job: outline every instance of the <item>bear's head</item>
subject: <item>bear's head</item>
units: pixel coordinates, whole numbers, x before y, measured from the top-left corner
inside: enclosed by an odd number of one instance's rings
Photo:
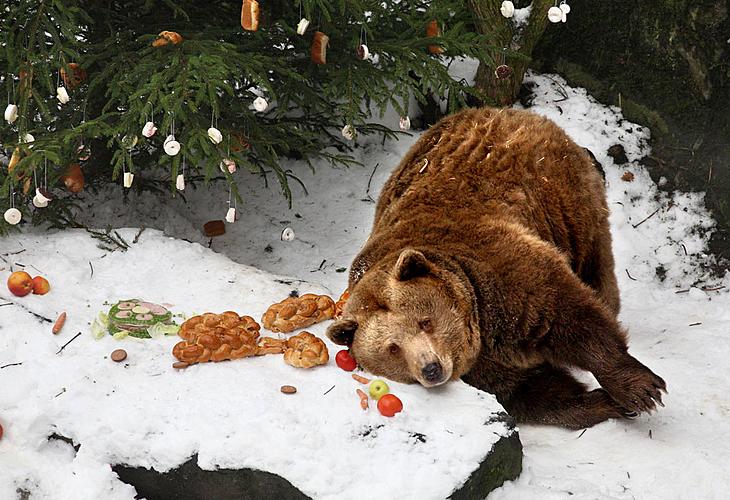
[[[426,257],[423,253],[413,249],[406,249],[368,270],[352,288],[341,318],[328,328],[327,335],[335,343],[349,346],[352,354],[360,366],[372,373],[400,382],[410,383],[417,382],[426,387],[433,387],[461,377],[469,371],[479,352],[481,342],[473,294],[463,278]]]

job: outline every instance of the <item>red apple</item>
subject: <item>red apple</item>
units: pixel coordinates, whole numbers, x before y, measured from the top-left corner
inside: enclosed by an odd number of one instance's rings
[[[50,285],[48,281],[44,278],[40,276],[35,276],[32,281],[33,285],[33,294],[44,295],[50,291]]]
[[[7,282],[8,289],[15,295],[21,297],[30,293],[33,289],[33,281],[30,275],[24,271],[18,271],[11,274]]]
[[[378,401],[377,405],[378,409],[383,416],[389,417],[393,417],[396,413],[401,412],[403,408],[403,404],[400,399],[396,396],[392,394],[384,394]]]
[[[342,369],[346,371],[353,371],[357,366],[355,359],[351,355],[349,351],[345,349],[340,351],[336,355],[335,360],[337,365]]]

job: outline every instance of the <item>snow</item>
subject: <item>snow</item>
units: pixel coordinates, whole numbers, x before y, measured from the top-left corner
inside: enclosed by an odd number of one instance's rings
[[[206,220],[224,218],[228,189],[221,183],[184,191],[185,201],[147,193],[128,192],[125,200],[120,186],[85,195],[81,220],[96,227],[154,227],[177,240],[148,229],[128,252],[104,255],[84,233],[70,231],[50,235],[34,231],[0,240],[0,254],[26,248],[13,259],[42,269],[56,288],[47,296],[21,299],[31,309],[51,317],[62,309],[75,311],[61,336],[53,337],[34,318],[15,307],[0,307],[0,365],[23,360],[23,365],[0,370],[0,421],[7,431],[0,444],[0,498],[11,498],[19,485],[34,490],[40,498],[133,498],[132,488],[118,481],[107,465],[120,459],[166,471],[198,451],[201,467],[253,466],[278,472],[315,498],[344,497],[342,487],[363,496],[391,497],[383,488],[397,480],[408,486],[395,489],[405,498],[441,498],[476,466],[476,453],[497,438],[488,431],[474,433],[473,424],[496,407],[493,400],[462,384],[450,384],[440,392],[392,384],[407,409],[387,422],[375,412],[361,413],[354,395],[357,384],[332,365],[307,372],[295,371],[273,356],[170,371],[172,338],[150,341],[92,340],[87,325],[104,302],[132,296],[175,304],[173,311],[189,313],[233,308],[259,317],[267,305],[293,290],[338,293],[346,286],[346,268],[368,235],[378,190],[417,135],[382,145],[378,138],[359,138],[355,155],[365,166],[347,169],[318,165],[315,176],[299,161],[287,165],[305,182],[310,196],[294,185],[294,207],[291,211],[275,189],[264,189],[263,180],[240,171],[241,218],[207,250],[199,229]],[[714,279],[706,270],[713,260],[706,252],[713,219],[704,208],[703,193],[662,194],[637,160],[649,153],[649,131],[623,119],[619,108],[603,106],[556,75],[529,75],[526,79],[536,85],[532,111],[549,116],[598,158],[606,173],[617,274],[622,295],[621,321],[630,333],[630,352],[668,381],[666,408],[632,421],[610,421],[581,432],[538,426],[520,426],[525,455],[523,475],[492,493],[488,499],[616,499],[725,498],[730,484],[726,464],[730,456],[730,400],[726,375],[730,345],[725,326],[730,318],[728,289],[730,278]],[[83,443],[76,458],[69,446],[44,439],[54,429]],[[352,447],[358,432],[381,422],[386,424],[366,446]],[[624,146],[630,163],[618,166],[606,153],[617,142]],[[121,344],[130,353],[125,367],[103,358]],[[428,427],[428,442],[410,445],[407,432]],[[300,388],[296,396],[284,398],[277,389],[288,382]],[[282,243],[278,235],[288,225],[296,231],[296,240]],[[86,332],[59,355],[53,353],[78,330]],[[307,430],[292,437],[283,429],[294,423]],[[462,430],[461,438],[444,432],[445,422]],[[467,74],[470,62],[463,60],[452,69]],[[290,276],[291,286],[275,282],[276,276]],[[632,183],[620,179],[626,170],[636,175]],[[410,454],[395,456],[385,451],[398,448]],[[397,127],[397,113],[384,117]],[[90,278],[89,260],[94,260],[94,278]],[[310,329],[321,336],[323,326]],[[121,232],[130,239],[136,230]]]

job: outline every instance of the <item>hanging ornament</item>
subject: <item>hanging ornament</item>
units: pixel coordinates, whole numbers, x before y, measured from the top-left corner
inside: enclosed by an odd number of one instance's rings
[[[183,37],[176,32],[170,31],[161,31],[158,36],[152,43],[152,47],[158,47],[165,46],[170,44],[177,45],[183,41]]]
[[[286,227],[282,232],[280,236],[281,240],[286,242],[293,241],[295,238],[295,234],[294,230],[290,227]]]
[[[515,8],[513,2],[508,0],[506,0],[502,2],[500,9],[501,14],[506,18],[512,18],[514,14]]]
[[[48,202],[46,202],[42,201],[36,194],[32,200],[33,205],[37,208],[45,208],[48,206]]]
[[[361,44],[357,47],[356,51],[356,55],[359,60],[366,60],[368,59],[370,54],[367,45],[363,44]]]
[[[78,159],[81,161],[88,161],[91,156],[91,150],[89,146],[84,144],[85,143],[82,143],[78,146],[77,151]]]
[[[236,172],[237,167],[235,162],[231,159],[226,158],[222,160],[219,164],[219,169],[224,173],[228,172],[232,174],[232,173]]]
[[[506,64],[502,64],[497,66],[495,70],[495,75],[499,80],[503,80],[508,79],[512,76],[513,72],[512,68]]]
[[[82,68],[76,63],[68,63],[68,72],[65,67],[61,67],[61,78],[68,89],[73,90],[82,84],[86,79],[87,75],[86,70]]]
[[[251,31],[257,31],[259,26],[259,3],[255,0],[243,0],[241,15],[241,24],[244,30]]]
[[[53,197],[50,192],[43,188],[39,187],[36,190],[34,198],[34,205],[37,198],[39,203],[43,203],[46,207],[51,200],[52,202]]]
[[[147,121],[149,122],[146,122],[142,130],[142,135],[145,137],[149,138],[155,135],[157,128],[152,121]]]
[[[376,53],[372,54],[371,54],[369,58],[371,62],[373,65],[377,65],[379,62],[379,55]]]
[[[126,188],[131,188],[133,182],[134,176],[134,174],[130,172],[125,172],[123,176],[123,186]]]
[[[178,154],[181,148],[181,146],[179,142],[175,140],[175,136],[171,134],[172,135],[168,135],[164,142],[163,146],[164,152],[170,156],[174,156]]]
[[[251,146],[246,137],[243,133],[239,132],[234,132],[232,135],[235,140],[231,147],[231,151],[236,152],[236,153],[248,150],[252,147]]]
[[[327,49],[329,42],[329,37],[322,32],[316,31],[314,35],[313,41],[311,47],[310,54],[312,62],[316,64],[326,64],[326,57]]]
[[[70,165],[62,178],[65,186],[71,193],[78,193],[83,190],[85,183],[85,178],[82,170],[79,164],[75,163]]]
[[[564,12],[558,7],[556,6],[552,6],[548,11],[548,18],[550,22],[555,23],[561,22]]]
[[[408,131],[411,127],[411,122],[409,116],[401,116],[399,122],[399,126],[400,130],[404,131]]]
[[[225,219],[228,223],[234,223],[236,219],[236,210],[234,207],[230,207],[227,212]]]
[[[176,185],[176,189],[180,191],[184,191],[185,187],[185,176],[184,176],[186,168],[186,159],[184,155],[182,158],[182,172],[177,175],[175,185]]]
[[[6,210],[4,214],[4,218],[7,223],[13,225],[17,225],[20,221],[22,217],[21,213],[18,209],[13,207]]]
[[[29,144],[34,142],[35,140],[34,136],[28,132],[21,137],[21,142]],[[33,146],[28,146],[31,147]]]
[[[254,109],[258,112],[263,112],[267,109],[269,104],[268,103],[266,99],[260,96],[253,101],[253,105]]]
[[[19,147],[16,147],[13,153],[12,153],[10,161],[8,165],[8,174],[12,174],[15,168],[20,161],[21,159],[21,151]]]
[[[308,26],[309,26],[310,22],[309,20],[305,18],[301,18],[298,24],[297,25],[296,31],[298,35],[304,35]]]
[[[17,120],[18,116],[18,106],[14,104],[8,104],[5,110],[4,114],[4,118],[8,123],[12,124]]]
[[[571,9],[569,5],[563,0],[559,6],[560,9],[566,14],[570,13]]]
[[[438,21],[434,19],[427,24],[426,29],[426,36],[430,38],[437,37],[441,36],[441,30]],[[428,51],[432,54],[440,54],[444,52],[444,48],[438,45],[428,45]]]
[[[213,144],[218,144],[222,142],[223,138],[222,133],[216,128],[212,126],[207,130],[207,133],[208,137]]]
[[[352,125],[348,124],[346,125],[345,125],[341,131],[342,136],[346,139],[348,140],[352,140],[355,138],[356,132],[355,128]]]
[[[69,95],[67,91],[64,86],[60,86],[57,88],[57,92],[56,97],[61,104],[66,104],[68,103],[70,99]]]
[[[129,150],[133,149],[137,144],[138,142],[138,136],[134,135],[124,135],[121,141],[122,145],[122,146]]]

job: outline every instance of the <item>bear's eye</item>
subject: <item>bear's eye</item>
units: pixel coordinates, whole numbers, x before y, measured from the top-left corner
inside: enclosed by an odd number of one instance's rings
[[[397,355],[400,351],[400,347],[396,344],[391,344],[388,346],[388,350],[390,354]]]
[[[426,333],[432,333],[433,331],[433,326],[432,322],[430,318],[422,318],[418,323],[419,329],[425,332]]]

